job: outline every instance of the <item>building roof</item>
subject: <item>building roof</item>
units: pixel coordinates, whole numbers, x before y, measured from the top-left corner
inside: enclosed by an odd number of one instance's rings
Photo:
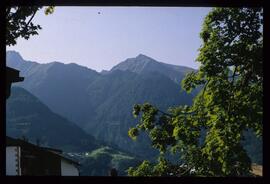
[[[79,162],[76,161],[63,155],[63,154],[55,152],[53,152],[54,154],[59,156],[60,157],[62,158],[60,159],[66,160],[66,161],[76,165],[79,166],[80,165]]]
[[[24,80],[24,78],[19,76],[19,73],[20,71],[13,68],[7,67],[6,68],[6,99],[9,98],[10,94],[10,90],[12,83],[16,82],[20,82]]]
[[[23,148],[37,149],[35,150],[40,151],[41,151],[47,154],[53,154],[62,159],[66,160],[66,161],[76,165],[81,165],[78,162],[72,159],[66,157],[62,154],[62,150],[51,148],[45,147],[41,147],[25,141],[20,139],[17,139],[6,136],[6,146],[19,146]]]
[[[10,81],[11,83],[16,82],[20,82],[24,80],[24,77],[20,77],[19,74],[20,71],[13,68],[7,67],[6,66],[7,81]]]

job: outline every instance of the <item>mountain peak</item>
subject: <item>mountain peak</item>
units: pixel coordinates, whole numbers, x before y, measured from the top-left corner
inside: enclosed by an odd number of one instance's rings
[[[134,58],[129,58],[115,66],[111,69],[111,71],[118,70],[127,71],[127,70],[132,72],[139,73],[140,73],[147,68],[151,67],[148,65],[153,65],[158,62],[151,58],[143,54],[140,54]]]
[[[143,54],[139,54],[136,58],[151,58]]]
[[[6,56],[8,59],[6,60],[20,61],[24,61],[22,57],[19,52],[12,50],[6,52]]]
[[[136,57],[134,58],[138,61],[156,61],[152,58],[150,58],[150,57],[143,54],[140,54]]]

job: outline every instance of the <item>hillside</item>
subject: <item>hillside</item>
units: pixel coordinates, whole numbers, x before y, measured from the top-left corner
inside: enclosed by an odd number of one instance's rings
[[[7,65],[13,68],[20,70],[20,75],[25,77],[24,82],[14,84],[24,88],[33,94],[37,97],[53,111],[63,116],[76,123],[81,121],[85,119],[84,115],[91,115],[91,113],[95,107],[91,105],[91,101],[85,92],[88,86],[100,74],[93,70],[78,65],[73,63],[69,64],[65,64],[58,62],[53,62],[45,64],[39,64],[35,62],[27,61],[23,60],[18,52],[11,51],[7,53]]]
[[[80,169],[81,175],[84,176],[90,175],[91,176],[108,176],[109,174],[110,169],[113,168],[117,169],[119,177],[120,176],[126,176],[127,174],[127,170],[129,167],[133,167],[138,165],[140,164],[142,160],[140,160],[133,156],[116,150],[106,146],[86,153],[84,157],[81,157],[80,162],[82,165]]]
[[[43,64],[24,60],[19,53],[12,51],[7,51],[7,65],[15,68],[21,71],[21,75],[25,77],[25,81],[15,85],[17,85],[24,88],[36,96],[54,112],[64,117],[73,122],[85,131],[89,133],[99,140],[104,141],[121,149],[144,157],[150,159],[157,154],[156,150],[152,149],[148,138],[143,134],[139,136],[136,142],[132,141],[127,135],[128,129],[136,124],[136,120],[132,117],[132,108],[134,104],[149,102],[166,111],[168,107],[186,104],[191,104],[193,98],[199,90],[199,88],[190,94],[181,91],[180,82],[188,71],[192,71],[193,69],[181,66],[177,66],[163,63],[141,54],[134,58],[130,58],[118,64],[109,71],[104,71],[100,73],[85,67],[75,64],[65,64],[58,62]],[[262,164],[262,140],[255,137],[253,133],[249,132],[245,134],[246,139],[243,143],[253,161],[259,164]]]
[[[127,70],[127,71],[117,69],[113,69],[105,74],[98,73],[93,70],[74,64],[63,64],[58,62],[54,62],[45,64],[38,64],[34,62],[23,60],[19,53],[10,50],[7,54],[7,65],[15,68],[21,71],[21,75],[25,77],[25,80],[17,85],[24,88],[36,96],[54,112],[74,122],[79,126],[99,139],[116,145],[127,151],[148,157],[152,157],[157,152],[152,149],[149,142],[145,136],[141,136],[142,141],[134,142],[127,136],[128,129],[136,123],[132,115],[132,108],[135,103],[140,103],[149,102],[164,110],[171,106],[182,104],[191,104],[193,95],[182,91],[180,85],[170,79],[169,76],[157,71],[151,71],[139,73]],[[152,61],[162,68],[159,62]]]
[[[30,142],[44,146],[63,150],[65,155],[74,159],[80,162],[80,171],[81,175],[90,176],[104,176],[108,175],[108,171],[113,167],[118,170],[118,174],[123,176],[127,174],[126,169],[136,166],[140,161],[134,154],[131,154],[121,150],[114,146],[108,146],[108,144],[95,140],[96,139],[82,130],[78,126],[64,118],[50,111],[50,109],[31,94],[24,89],[19,87],[12,87],[11,97],[7,101],[6,132],[7,136],[18,138],[26,138]]]
[[[7,101],[6,108],[6,132],[7,136],[19,138],[26,137],[29,141],[35,143],[38,139],[42,146],[46,146],[63,149],[65,151],[77,151],[92,150],[97,148],[101,146],[101,145],[93,136],[89,135],[82,130],[78,126],[66,119],[54,113],[45,105],[41,102],[34,96],[23,88],[16,87],[12,87],[11,91],[11,95]]]

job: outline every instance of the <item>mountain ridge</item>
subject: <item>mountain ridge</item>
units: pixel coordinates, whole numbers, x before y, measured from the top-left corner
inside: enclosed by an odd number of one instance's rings
[[[151,63],[162,65],[165,67],[170,67],[172,70],[173,68],[176,70],[181,71],[192,71],[197,70],[190,67],[179,65],[175,65],[161,62],[154,59],[153,58],[143,54],[139,54],[135,57],[131,58],[127,58],[127,59],[121,62],[120,62],[114,66],[109,70],[101,70],[101,72],[98,72],[95,70],[79,64],[71,62],[72,63],[63,63],[59,61],[53,61],[45,63],[39,63],[35,61],[26,60],[22,57],[20,53],[14,50],[8,50],[6,53],[6,57],[9,62],[7,64],[11,67],[17,68],[19,67],[15,65],[21,65],[22,63],[19,62],[23,62],[23,64],[29,63],[35,64],[46,65],[60,64],[67,65],[73,65],[85,68],[100,74],[105,73],[111,72],[116,69],[123,70],[120,66],[125,63],[136,62],[142,64],[142,62],[146,64]]]
[[[195,69],[189,67],[176,65],[169,64],[157,61],[154,59],[148,56],[141,54],[134,58],[129,58],[121,62],[113,67],[110,71],[111,72],[117,70],[127,70],[138,74],[150,72],[155,71],[157,71],[165,75],[166,75],[172,80],[179,84],[181,80],[188,72],[195,71]]]
[[[25,77],[24,81],[14,85],[22,87],[34,94],[39,100],[48,106],[50,110],[62,116],[75,123],[86,132],[94,136],[96,139],[116,145],[122,149],[143,157],[149,159],[153,158],[158,153],[157,150],[151,148],[151,144],[149,138],[142,133],[135,142],[130,139],[127,134],[129,128],[136,125],[137,120],[132,117],[132,108],[134,104],[149,102],[165,112],[169,107],[181,105],[190,105],[194,97],[201,89],[195,90],[189,94],[181,89],[180,82],[184,77],[187,71],[181,73],[181,70],[175,66],[169,65],[163,65],[157,62],[152,62],[147,55],[147,61],[141,63],[153,63],[154,67],[150,66],[140,65],[139,70],[129,71],[130,65],[125,69],[116,70],[103,74],[83,68],[79,65],[55,64],[51,68],[50,64],[35,64],[33,66],[27,62],[23,62],[17,69],[21,71],[21,75]],[[251,154],[259,156],[255,159],[260,161],[259,149]],[[247,145],[249,150],[259,146],[253,144]],[[12,63],[7,57],[7,64]],[[253,140],[252,135],[248,140]],[[141,55],[139,58],[145,56]]]
[[[45,63],[39,63],[35,61],[25,60],[23,58],[19,52],[12,50],[10,50],[6,52],[6,54],[7,66],[14,67],[12,68],[18,69],[23,65],[27,64],[30,65],[35,65],[50,66],[59,65],[72,66],[84,68],[86,70],[91,71],[96,73],[100,73],[95,70],[87,67],[87,66],[80,65],[76,63],[72,62],[68,63],[63,63],[59,61],[53,61]]]
[[[159,68],[163,66],[149,57],[140,54],[137,59],[147,57],[150,63],[158,64],[156,70],[147,70],[146,72],[138,73],[127,70],[118,70],[112,71],[106,74],[102,74],[83,68],[78,65],[56,64],[35,64],[32,66],[26,60],[23,65],[19,65],[16,69],[21,70],[21,76],[25,77],[24,81],[14,85],[22,87],[29,91],[36,96],[54,112],[62,116],[75,123],[84,130],[100,140],[108,142],[135,154],[142,155],[146,155],[145,152],[149,151],[148,157],[151,157],[158,152],[152,149],[148,137],[142,135],[138,142],[134,142],[128,137],[127,132],[130,127],[135,125],[136,120],[132,117],[132,108],[134,104],[147,102],[155,104],[159,108],[166,111],[168,107],[184,104],[191,104],[194,94],[188,94],[181,90],[180,84],[170,79],[170,70],[177,76],[179,80],[183,79],[184,74],[179,75],[179,72],[167,69],[162,73]],[[11,62],[9,57],[7,57],[7,65]]]
[[[34,141],[38,139],[44,144],[51,147],[64,149],[66,151],[83,151],[82,146],[86,150],[92,150],[99,147],[101,144],[96,141],[94,137],[87,134],[76,125],[65,118],[58,115],[54,113],[36,97],[25,89],[18,87],[11,87],[11,95],[7,102],[7,109],[6,118],[7,116],[6,131],[7,135],[13,137],[20,138],[23,136],[27,137],[30,141]],[[75,135],[76,139],[73,138]]]

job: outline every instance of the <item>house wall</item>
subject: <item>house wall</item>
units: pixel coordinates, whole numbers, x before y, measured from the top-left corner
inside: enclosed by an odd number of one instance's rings
[[[21,161],[22,175],[33,176],[48,176],[46,175],[60,176],[61,174],[61,159],[60,157],[52,153],[50,153],[46,151],[40,150],[34,147],[23,147],[21,151]]]
[[[61,159],[61,175],[64,176],[79,176],[79,172],[78,168],[77,168],[72,164],[63,159]]]
[[[16,146],[9,146],[7,147],[6,148],[6,175],[12,176],[17,175],[21,175],[21,171],[20,162],[21,152],[20,147]]]

